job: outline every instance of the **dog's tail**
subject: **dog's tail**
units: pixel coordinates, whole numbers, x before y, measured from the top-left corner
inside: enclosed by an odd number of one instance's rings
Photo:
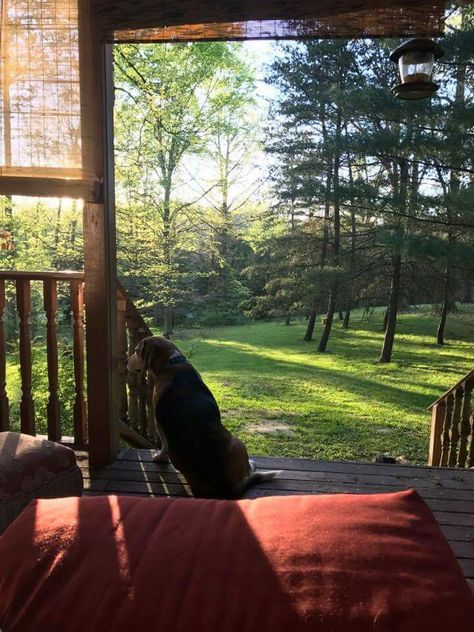
[[[277,471],[253,472],[243,481],[242,486],[240,491],[240,495],[244,494],[246,491],[255,485],[271,480],[281,473],[281,469]]]

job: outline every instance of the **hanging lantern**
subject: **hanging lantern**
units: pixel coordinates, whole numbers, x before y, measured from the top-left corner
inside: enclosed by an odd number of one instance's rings
[[[432,76],[435,60],[441,57],[444,53],[440,45],[430,39],[422,38],[415,38],[405,42],[392,51],[390,55],[391,60],[399,65],[399,70],[401,79],[401,83],[392,88],[392,94],[397,97],[403,99],[420,99],[432,97],[436,92],[439,86],[432,81]]]
[[[13,251],[14,247],[13,237],[10,231],[4,230],[0,230],[0,251]]]

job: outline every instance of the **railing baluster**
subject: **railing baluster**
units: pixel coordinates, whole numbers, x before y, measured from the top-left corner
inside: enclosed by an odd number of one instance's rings
[[[460,439],[457,463],[458,467],[465,467],[467,456],[467,447],[469,436],[471,433],[470,420],[469,420],[471,409],[471,396],[474,384],[473,381],[468,380],[464,383],[460,427]],[[473,440],[473,438],[471,434],[471,444]]]
[[[444,399],[433,406],[432,411],[432,416],[430,440],[429,453],[429,458],[428,462],[430,466],[439,466],[441,462],[441,453],[442,435],[446,404]]]
[[[119,400],[118,411],[119,419],[126,422],[128,418],[127,380],[127,351],[126,310],[126,299],[119,293],[117,299],[117,332],[118,366],[118,396]]]
[[[441,440],[441,466],[447,466],[448,460],[450,441],[450,429],[452,417],[452,413],[454,402],[454,398],[453,394],[449,394],[446,399],[446,405],[444,418],[442,435]]]
[[[75,387],[74,413],[74,436],[75,444],[81,447],[85,445],[86,441],[86,405],[84,397],[84,329],[83,316],[84,312],[83,283],[81,280],[72,280],[70,284],[71,307],[73,316],[73,348]]]
[[[474,413],[473,411],[470,417],[470,431],[471,437],[468,455],[467,463],[467,467],[472,468],[470,467],[474,467]]]
[[[457,452],[460,435],[460,431],[459,427],[461,418],[461,413],[463,397],[463,387],[458,387],[454,393],[454,402],[450,427],[450,440],[448,462],[448,467],[455,467],[457,462]]]
[[[128,412],[130,425],[133,429],[138,431],[139,427],[139,410],[138,406],[139,396],[139,375],[127,371],[126,379],[129,391]],[[129,337],[129,354],[131,355],[134,351],[139,341],[138,334],[138,325],[135,318],[132,317],[127,310],[126,315],[126,321]]]
[[[471,396],[474,386],[474,369],[472,369],[460,379],[428,408],[432,414],[430,442],[428,464],[434,466],[467,467],[472,467],[472,461],[474,457],[474,431],[472,417],[473,413]]]
[[[146,372],[144,371],[140,374],[139,379],[138,392],[139,396],[138,407],[138,411],[139,431],[144,437],[148,437],[148,420],[147,397],[147,379]]]
[[[128,398],[128,414],[130,426],[144,438],[156,444],[156,434],[152,402],[153,390],[153,384],[146,371],[140,374],[131,374],[127,372]],[[129,354],[133,353],[137,345],[144,337],[151,336],[152,333],[136,307],[119,284],[119,304],[122,297],[126,303],[126,323],[129,341]]]
[[[152,380],[147,375],[147,431],[148,437],[153,443],[157,444],[161,447],[157,434],[155,422],[155,415],[153,405],[153,394],[154,388]]]
[[[5,345],[4,322],[5,300],[5,281],[0,278],[0,431],[9,431],[9,403],[6,390],[6,350]]]
[[[28,434],[35,435],[35,429],[34,406],[31,389],[32,389],[32,361],[31,336],[29,318],[31,310],[31,292],[30,281],[27,279],[20,279],[16,281],[17,307],[19,317],[20,361],[21,383],[22,394],[20,406],[21,432]]]
[[[48,382],[49,396],[47,406],[48,430],[48,438],[53,441],[59,441],[61,438],[61,430],[60,407],[58,395],[58,362],[57,329],[56,318],[58,302],[57,301],[57,281],[53,279],[46,279],[43,283],[43,289],[44,305],[47,321],[47,352]]]

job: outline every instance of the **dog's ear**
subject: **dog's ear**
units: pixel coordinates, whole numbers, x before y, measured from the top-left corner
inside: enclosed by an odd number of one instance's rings
[[[155,344],[153,344],[153,341],[149,339],[145,339],[141,342],[143,343],[141,349],[140,354],[143,364],[143,370],[149,370],[153,362],[157,356],[157,349]]]

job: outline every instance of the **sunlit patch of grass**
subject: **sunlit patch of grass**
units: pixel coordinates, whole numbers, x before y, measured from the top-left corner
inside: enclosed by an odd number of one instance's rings
[[[351,328],[345,331],[336,321],[326,355],[317,353],[315,348],[322,328],[318,322],[312,344],[303,342],[305,322],[298,322],[288,327],[279,323],[256,323],[244,326],[216,328],[195,332],[184,332],[177,342],[203,376],[220,405],[224,423],[246,441],[251,454],[337,459],[371,460],[381,452],[404,456],[411,463],[425,463],[428,449],[430,419],[426,407],[474,366],[474,320],[471,307],[464,312],[449,317],[447,331],[447,343],[443,348],[436,345],[435,337],[437,318],[429,310],[400,315],[392,363],[384,366],[377,363],[383,339],[381,328],[383,311],[379,309],[369,322],[361,321],[361,311],[353,314]],[[259,433],[259,423],[265,431]]]

